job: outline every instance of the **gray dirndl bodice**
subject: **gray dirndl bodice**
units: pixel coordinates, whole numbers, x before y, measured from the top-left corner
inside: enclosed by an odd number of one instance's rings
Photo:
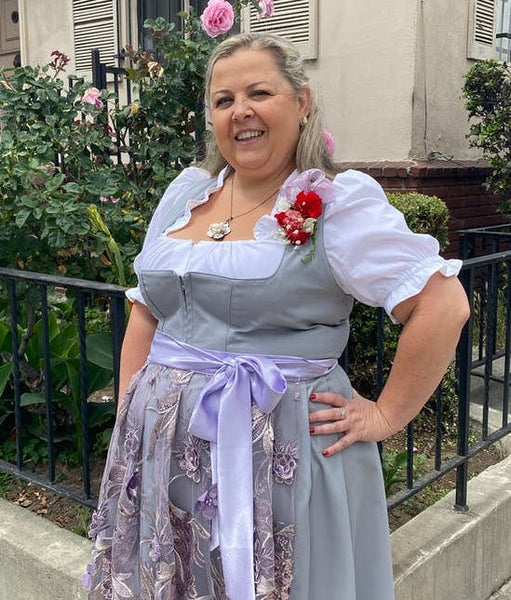
[[[310,262],[305,263],[301,260],[310,250],[309,244],[301,248],[288,246],[284,252],[279,266],[272,276],[260,279],[234,279],[226,277],[192,272],[179,275],[171,270],[141,269],[138,274],[140,289],[147,305],[159,321],[158,329],[179,340],[195,346],[222,351],[280,355],[296,355],[310,359],[339,358],[346,345],[349,332],[349,316],[353,303],[352,297],[342,291],[331,273],[324,250],[321,220],[318,229],[315,255]],[[169,224],[184,211],[187,199],[181,199],[173,215],[169,215]]]

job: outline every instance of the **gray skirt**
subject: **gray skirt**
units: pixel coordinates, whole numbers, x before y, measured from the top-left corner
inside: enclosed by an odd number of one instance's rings
[[[215,489],[212,485],[209,443],[188,434],[188,424],[197,396],[205,381],[205,376],[150,363],[134,376],[123,402],[114,429],[96,510],[89,533],[94,542],[92,559],[83,580],[89,591],[88,599],[185,600],[226,600],[220,550],[210,550],[211,525],[216,503]],[[256,600],[394,600],[388,525],[381,469],[376,444],[360,442],[333,456],[323,457],[321,451],[335,440],[335,436],[309,436],[308,412],[322,407],[307,400],[312,392],[334,390],[349,396],[351,388],[344,372],[339,367],[324,377],[291,383],[273,413],[263,415],[254,403],[252,412],[254,524],[254,571]]]

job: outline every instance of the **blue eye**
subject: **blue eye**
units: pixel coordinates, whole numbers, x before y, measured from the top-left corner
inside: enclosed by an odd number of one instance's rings
[[[227,105],[232,102],[232,99],[229,97],[222,97],[218,99],[217,99],[215,103],[215,107],[220,108]]]
[[[263,97],[269,95],[269,92],[265,91],[267,90],[258,89],[253,91],[253,96],[258,97]]]

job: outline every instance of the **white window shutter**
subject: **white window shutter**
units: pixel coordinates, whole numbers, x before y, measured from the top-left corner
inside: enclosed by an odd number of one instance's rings
[[[73,0],[73,18],[74,44],[76,67],[77,73],[91,71],[91,50],[96,49],[100,51],[101,62],[111,65],[116,65],[114,56],[118,54],[117,19],[116,0]]]
[[[317,0],[274,0],[274,14],[271,18],[257,19],[258,11],[252,6],[243,10],[242,31],[247,32],[265,32],[280,35],[292,41],[296,46],[304,59],[317,59]]]
[[[467,57],[469,58],[482,60],[496,57],[496,8],[497,0],[470,0],[470,7],[467,47]]]

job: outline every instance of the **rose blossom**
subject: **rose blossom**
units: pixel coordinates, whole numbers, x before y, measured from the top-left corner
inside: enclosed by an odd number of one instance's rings
[[[321,199],[316,192],[312,191],[307,192],[301,191],[297,196],[293,208],[298,211],[299,211],[303,218],[312,218],[317,219],[322,213],[322,204]]]
[[[333,136],[327,129],[323,129],[322,131],[322,135],[323,141],[329,154],[332,156],[335,152],[335,142]]]
[[[234,11],[232,5],[225,0],[209,0],[208,4],[204,10],[200,18],[203,30],[207,33],[208,36],[213,38],[228,32],[234,24]]]
[[[259,0],[258,5],[259,3],[259,11],[257,15],[257,19],[259,20],[263,18],[268,18],[273,16],[274,12],[273,0]]]
[[[279,225],[287,230],[299,228],[303,225],[304,219],[301,214],[301,213],[295,210],[289,210],[285,212],[277,213],[275,216]]]
[[[287,238],[291,244],[296,245],[301,245],[305,243],[309,238],[312,235],[304,230],[298,229],[287,232]]]
[[[96,108],[100,109],[103,107],[103,103],[100,99],[101,92],[95,87],[91,87],[81,98],[82,103],[86,104],[85,103],[93,105]]]

